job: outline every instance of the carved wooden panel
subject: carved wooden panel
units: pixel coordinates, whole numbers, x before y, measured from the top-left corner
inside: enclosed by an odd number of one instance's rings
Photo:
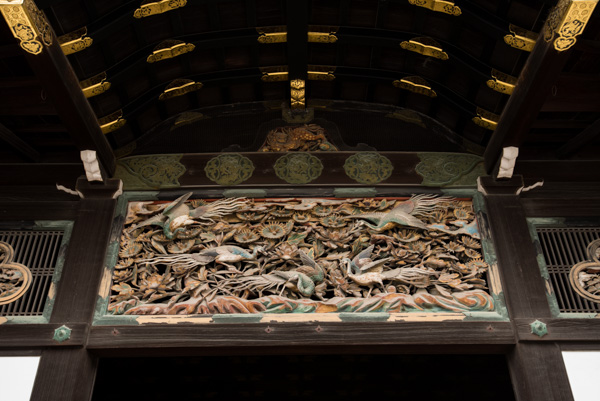
[[[391,198],[311,199],[307,198],[259,199],[228,198],[216,200],[193,199],[190,192],[172,202],[130,202],[120,242],[118,259],[113,273],[108,313],[117,315],[170,314],[274,313],[385,312],[444,311],[449,312],[494,311],[494,301],[487,289],[486,273],[489,267],[483,258],[479,233],[471,201],[436,195],[414,195],[408,199]]]

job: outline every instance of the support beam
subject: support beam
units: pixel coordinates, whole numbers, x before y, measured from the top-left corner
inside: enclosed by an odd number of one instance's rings
[[[40,160],[40,153],[38,152],[29,145],[15,134],[9,129],[0,123],[0,139],[9,144],[28,160],[36,162]]]
[[[600,118],[591,125],[585,129],[580,133],[570,140],[564,145],[556,152],[558,158],[562,159],[570,157],[590,142],[597,138],[600,133]]]
[[[520,75],[516,86],[503,112],[496,128],[488,144],[484,155],[486,171],[491,174],[501,156],[502,148],[509,146],[520,146],[524,141],[544,102],[559,74],[562,70],[569,56],[569,52],[559,52],[555,50],[553,42],[546,42],[542,31]]]
[[[44,88],[74,141],[80,150],[91,149],[96,150],[102,166],[111,177],[115,168],[115,157],[107,140],[101,131],[95,114],[82,92],[79,81],[61,48],[54,32],[48,24],[45,29],[43,39],[40,43],[41,49],[36,55],[28,51],[23,52],[32,69]]]

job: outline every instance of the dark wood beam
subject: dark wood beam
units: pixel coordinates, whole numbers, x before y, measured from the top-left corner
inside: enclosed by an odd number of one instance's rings
[[[40,153],[38,152],[9,129],[0,123],[0,139],[7,143],[20,153],[23,156],[28,160],[36,162],[40,160]]]
[[[289,80],[300,79],[307,80],[308,56],[308,2],[304,1],[290,0],[286,0],[287,24],[287,48]]]
[[[569,141],[563,146],[557,150],[557,157],[562,159],[570,157],[587,144],[597,138],[600,133],[600,119],[595,121],[595,122]]]
[[[79,81],[58,43],[58,39],[53,31],[53,38],[52,45],[46,46],[40,54],[36,55],[24,52],[25,56],[37,77],[51,100],[77,147],[81,150],[89,149],[96,150],[98,159],[101,165],[108,174],[112,176],[115,168],[115,158],[112,150],[106,138],[102,132],[95,114],[80,88]]]
[[[569,51],[559,52],[554,49],[553,42],[545,42],[544,37],[544,32],[541,32],[539,38],[520,75],[516,86],[505,107],[498,124],[487,146],[484,156],[486,169],[490,174],[500,159],[502,150],[506,146],[518,146],[524,141],[544,102],[559,74],[562,70],[569,56]]]
[[[561,74],[551,89],[541,109],[544,112],[600,112],[600,77],[596,74]]]

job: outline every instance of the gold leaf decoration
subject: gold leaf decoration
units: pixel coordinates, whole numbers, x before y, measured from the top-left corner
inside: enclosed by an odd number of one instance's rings
[[[421,77],[417,76],[409,76],[393,82],[393,85],[399,88],[411,91],[411,92],[431,97],[436,97],[437,93],[432,89],[430,85],[426,80]]]
[[[4,2],[0,4],[0,11],[4,17],[14,37],[20,40],[20,47],[29,53],[36,55],[42,53],[44,45],[51,46],[53,39],[53,32],[44,14],[40,11],[32,0],[26,0],[17,2]]]
[[[429,9],[433,11],[445,13],[450,15],[457,16],[461,15],[461,9],[453,3],[448,1],[438,0],[409,0],[410,4]]]
[[[80,84],[82,91],[86,98],[89,98],[103,93],[111,87],[111,83],[107,81],[107,76],[105,71],[95,76],[86,80],[80,82]]]
[[[504,41],[512,47],[517,49],[526,51],[531,52],[539,35],[533,32],[524,29],[514,25],[510,23],[509,28],[511,34],[504,36]]]
[[[58,41],[64,54],[67,55],[75,53],[83,50],[91,46],[93,42],[93,39],[87,36],[87,27],[84,27],[77,30],[67,34],[58,37]]]
[[[436,58],[442,60],[448,60],[449,57],[447,53],[443,51],[440,44],[434,40],[430,38],[426,37],[418,37],[410,40],[401,42],[400,45],[403,49],[421,54],[427,56]]]
[[[134,13],[134,17],[139,19],[153,15],[161,14],[175,9],[183,7],[187,4],[187,0],[164,0],[156,2],[151,2],[141,5],[140,8],[136,9]]]
[[[126,119],[123,118],[122,110],[113,113],[98,120],[102,133],[106,134],[114,131],[122,127],[126,124]]]
[[[266,27],[256,28],[259,35],[257,41],[262,44],[283,43],[287,42],[287,34],[285,26],[277,26],[273,27]]]
[[[515,87],[517,82],[517,78],[511,76],[494,69],[493,68],[491,74],[493,79],[487,81],[487,86],[496,91],[502,93],[510,95],[513,91]]]
[[[177,40],[167,40],[162,42],[154,49],[153,53],[148,56],[147,61],[148,63],[152,63],[176,57],[183,54],[193,51],[196,47],[192,44]]]
[[[498,124],[500,117],[499,115],[490,112],[481,108],[477,108],[477,116],[472,119],[473,122],[479,126],[491,130],[495,130]]]
[[[159,96],[159,100],[164,100],[175,97],[181,96],[191,92],[196,91],[202,88],[204,84],[187,79],[177,79],[172,82],[168,85],[163,93]]]
[[[291,106],[292,109],[305,109],[305,81],[300,79],[290,80]]]
[[[546,28],[544,34],[544,38],[548,43],[556,36],[554,43],[554,48],[558,51],[565,51],[572,47],[576,41],[576,37],[583,32],[599,0],[560,0],[551,13],[546,22]]]

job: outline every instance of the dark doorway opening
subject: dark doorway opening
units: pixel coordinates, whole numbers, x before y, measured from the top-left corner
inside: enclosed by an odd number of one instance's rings
[[[504,355],[266,355],[262,356],[224,356],[152,358],[101,358],[92,401],[171,400],[252,400],[256,399],[267,400],[384,400],[388,399],[411,400],[511,401],[515,399]]]

